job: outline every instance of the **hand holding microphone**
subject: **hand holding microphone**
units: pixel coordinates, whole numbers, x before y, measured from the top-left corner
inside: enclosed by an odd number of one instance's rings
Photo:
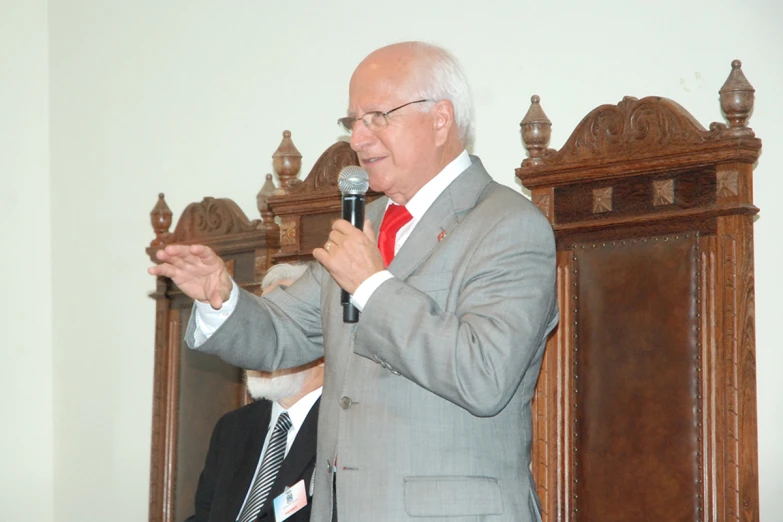
[[[348,166],[343,168],[338,177],[338,186],[342,195],[342,210],[341,217],[355,227],[361,230],[364,223],[365,195],[369,186],[369,179],[365,170],[357,166]],[[343,307],[344,323],[356,323],[360,313],[351,302],[349,294],[344,288],[341,292],[341,303]]]
[[[358,322],[358,310],[351,302],[351,296],[363,282],[373,275],[386,269],[371,226],[364,218],[365,194],[369,185],[366,172],[359,167],[351,166],[344,169],[338,178],[338,184],[342,193],[342,218],[334,222],[324,247],[313,249],[313,256],[330,274],[342,289],[341,300],[344,310],[344,322],[349,323]]]

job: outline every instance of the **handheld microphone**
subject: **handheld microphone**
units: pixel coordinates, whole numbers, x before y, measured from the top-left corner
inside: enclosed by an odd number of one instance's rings
[[[338,184],[342,197],[342,219],[348,221],[357,228],[363,229],[365,209],[365,195],[369,187],[368,173],[360,167],[351,165],[343,168],[338,177]],[[343,307],[343,317],[345,323],[358,323],[359,312],[350,300],[350,295],[344,288],[341,293],[341,303]]]

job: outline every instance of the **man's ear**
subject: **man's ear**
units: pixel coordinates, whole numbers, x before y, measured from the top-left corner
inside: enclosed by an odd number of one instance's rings
[[[455,124],[454,119],[454,111],[453,104],[448,100],[441,100],[436,103],[431,112],[434,116],[433,119],[433,126],[436,136],[436,144],[440,146],[444,144],[452,128]]]

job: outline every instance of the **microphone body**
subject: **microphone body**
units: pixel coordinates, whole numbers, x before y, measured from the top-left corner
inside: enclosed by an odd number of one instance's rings
[[[342,194],[342,209],[341,218],[347,221],[360,230],[363,229],[365,210],[365,195],[369,185],[368,174],[358,166],[346,166],[340,173],[338,177],[338,185]],[[357,323],[359,318],[359,311],[351,302],[349,293],[344,288],[341,292],[341,304],[343,308],[343,318],[345,323]]]

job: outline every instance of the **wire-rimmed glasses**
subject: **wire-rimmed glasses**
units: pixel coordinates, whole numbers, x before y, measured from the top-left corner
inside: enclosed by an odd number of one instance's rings
[[[385,128],[388,124],[388,115],[409,105],[433,101],[428,99],[422,99],[409,102],[384,112],[380,111],[371,111],[366,113],[360,117],[354,116],[348,116],[337,119],[337,122],[346,132],[351,133],[357,121],[361,120],[368,129],[372,132],[376,132]]]

